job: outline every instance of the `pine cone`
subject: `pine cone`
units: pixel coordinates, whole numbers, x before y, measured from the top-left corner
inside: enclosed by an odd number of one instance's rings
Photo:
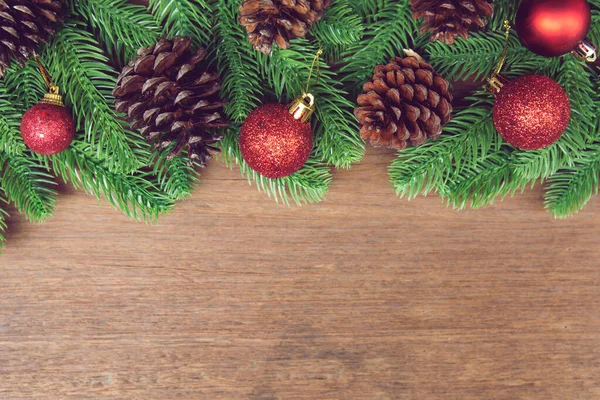
[[[361,136],[376,146],[384,146],[403,150],[408,146],[419,146],[429,139],[436,139],[442,133],[443,125],[450,121],[452,111],[450,87],[449,82],[433,71],[430,65],[413,57],[393,58],[389,64],[376,66],[373,79],[363,85],[364,93],[358,96],[359,107],[354,112],[361,126]]]
[[[411,0],[413,13],[413,17],[417,19],[424,18],[424,23],[419,33],[432,32],[431,41],[439,40],[448,44],[452,44],[457,36],[467,39],[469,32],[476,29],[480,29],[485,27],[485,18],[491,17],[494,7],[491,0]]]
[[[60,12],[62,7],[59,0],[0,0],[0,76],[4,76],[5,72],[11,65],[12,56],[22,65],[34,54],[37,46],[40,42],[47,43],[49,37],[55,33],[54,24],[61,21]]]
[[[239,9],[240,13],[239,21],[246,29],[250,43],[258,50],[265,54],[269,54],[274,41],[280,48],[285,49],[289,47],[289,40],[299,37],[304,37],[313,24],[320,20],[325,10],[330,4],[332,0],[244,0]]]
[[[172,146],[168,157],[175,157],[187,144],[190,163],[196,158],[201,166],[219,149],[211,145],[222,139],[221,135],[207,132],[206,129],[228,126],[228,122],[221,112],[224,102],[219,98],[220,82],[218,73],[206,70],[202,63],[207,53],[204,49],[191,51],[191,38],[176,37],[171,40],[162,39],[150,48],[141,48],[136,58],[125,67],[118,78],[116,87],[113,92],[117,111],[126,113],[130,121],[134,121],[132,128],[141,130],[142,135],[150,142],[155,142],[155,149],[164,149]]]

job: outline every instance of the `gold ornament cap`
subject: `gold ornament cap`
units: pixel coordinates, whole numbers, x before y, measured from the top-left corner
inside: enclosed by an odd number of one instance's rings
[[[586,61],[592,63],[596,61],[598,54],[597,47],[588,37],[578,44],[576,48],[571,52],[575,57],[581,61]]]
[[[298,97],[293,101],[289,110],[294,119],[299,120],[304,123],[308,121],[315,110],[315,99],[313,95],[309,93],[303,93],[302,96]]]
[[[47,104],[51,104],[59,106],[64,107],[63,97],[59,94],[59,88],[56,86],[52,86],[49,88],[49,92],[47,92],[41,102]]]

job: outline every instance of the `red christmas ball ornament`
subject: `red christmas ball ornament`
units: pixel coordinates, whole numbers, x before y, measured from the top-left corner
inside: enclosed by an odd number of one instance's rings
[[[563,134],[569,123],[571,110],[568,96],[564,89],[554,80],[544,76],[534,74],[520,77],[503,85],[497,93],[493,113],[493,121],[497,130],[504,140],[518,148],[526,150],[534,150],[544,148],[556,142]]]
[[[21,134],[27,147],[36,153],[44,155],[49,155],[56,154],[64,150],[69,146],[73,139],[75,134],[75,125],[69,110],[63,106],[55,104],[51,104],[43,101],[29,109],[23,116],[20,128]]]
[[[591,8],[586,0],[523,0],[517,12],[515,27],[522,44],[534,53],[547,57],[556,57],[575,50],[585,39],[591,26]]]
[[[48,87],[48,91],[40,103],[32,107],[24,114],[20,127],[20,131],[26,146],[36,153],[44,155],[49,155],[56,154],[64,150],[69,146],[73,139],[75,134],[75,125],[70,111],[64,107],[63,99],[59,92],[59,87],[54,84],[48,72],[36,54],[34,54],[34,58],[38,65],[41,74]]]
[[[239,145],[243,158],[253,170],[268,178],[280,178],[288,176],[302,168],[309,157],[313,146],[312,128],[308,120],[313,111],[314,99],[312,95],[308,94],[298,99],[291,106],[280,104],[269,104],[263,105],[251,112],[241,127],[239,138]]]

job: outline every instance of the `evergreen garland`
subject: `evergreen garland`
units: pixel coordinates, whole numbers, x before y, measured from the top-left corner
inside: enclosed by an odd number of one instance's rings
[[[459,39],[452,45],[428,41],[428,35],[418,35],[420,21],[413,20],[409,0],[333,0],[321,21],[314,25],[306,39],[292,39],[290,49],[275,48],[269,57],[254,50],[237,18],[241,0],[156,0],[129,2],[125,0],[66,0],[70,14],[48,46],[40,47],[40,56],[64,94],[67,106],[71,108],[79,132],[70,148],[52,157],[40,157],[25,148],[18,129],[24,112],[39,101],[46,89],[33,61],[21,68],[14,63],[0,84],[0,184],[2,201],[11,202],[32,221],[42,221],[51,215],[56,202],[55,179],[59,178],[99,198],[105,199],[133,219],[151,221],[173,207],[175,201],[189,197],[199,180],[197,168],[187,164],[185,153],[168,161],[164,153],[154,153],[140,135],[127,127],[121,114],[114,110],[112,92],[118,72],[142,46],[150,46],[161,36],[187,35],[210,52],[208,58],[222,78],[222,97],[228,100],[225,110],[233,124],[224,131],[220,158],[231,167],[237,163],[243,176],[277,201],[300,203],[321,201],[328,192],[332,176],[330,168],[347,168],[361,160],[365,150],[353,112],[356,95],[375,67],[403,54],[404,48],[414,48],[449,80],[481,80],[489,75],[504,46],[503,21],[514,19],[518,1],[496,0],[494,14],[486,31],[472,34],[468,40]],[[568,91],[572,106],[572,117],[568,130],[556,144],[538,151],[520,151],[501,141],[491,120],[492,96],[479,90],[465,101],[438,140],[399,152],[389,169],[390,179],[398,196],[410,198],[435,192],[454,208],[481,207],[542,181],[546,187],[546,207],[557,217],[566,217],[578,211],[598,192],[600,167],[600,119],[597,114],[600,104],[598,72],[569,56],[554,59],[540,57],[526,50],[512,34],[506,61],[506,75],[511,78],[535,72],[552,77]],[[321,47],[325,53],[319,64],[320,77],[311,81],[311,92],[317,97],[316,112],[312,121],[315,143],[310,159],[300,171],[282,179],[268,179],[251,170],[241,157],[237,140],[240,125],[252,110],[267,102],[288,102],[303,90],[314,54]],[[594,8],[590,38],[600,43],[600,0],[590,0]],[[6,212],[0,208],[0,232],[5,228]]]

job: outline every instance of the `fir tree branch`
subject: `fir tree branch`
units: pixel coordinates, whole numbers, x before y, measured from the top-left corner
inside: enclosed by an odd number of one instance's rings
[[[515,2],[514,0],[494,0],[494,12],[488,24],[488,29],[494,31],[502,31],[503,29],[504,21],[507,20],[512,24],[515,19],[518,8],[519,2]]]
[[[406,149],[398,153],[398,157],[389,168],[390,180],[393,185],[397,195],[411,199],[421,194],[426,195],[431,192],[436,192],[443,196],[447,193],[446,185],[450,185],[466,170],[475,170],[478,163],[484,161],[490,151],[496,152],[500,149],[501,141],[495,130],[491,117],[491,108],[482,100],[477,102],[472,106],[458,111],[455,117],[446,125],[444,134],[436,141],[429,141],[421,146]]]
[[[370,25],[381,17],[380,13],[387,8],[397,0],[361,0],[359,1],[351,1],[350,5],[352,8],[354,13],[356,14],[364,20],[365,25]]]
[[[594,140],[597,134],[594,130],[596,121],[598,115],[594,98],[597,90],[590,79],[591,68],[580,62],[574,57],[566,57],[561,66],[558,74],[556,78],[557,82],[565,89],[570,99],[572,111],[571,120],[571,124],[576,132],[577,138],[574,133],[568,137],[581,144],[590,143]]]
[[[370,78],[376,65],[388,62],[391,58],[403,55],[403,49],[408,48],[417,30],[417,22],[413,19],[409,0],[388,1],[383,2],[383,8],[376,7],[377,11],[374,22],[368,24],[368,28],[364,32],[363,39],[352,46],[343,54],[343,58],[349,60],[341,69],[342,73],[346,74],[343,79],[345,86],[353,88],[352,94],[356,94],[366,80]]]
[[[153,172],[157,179],[160,190],[167,194],[172,200],[184,200],[191,196],[194,185],[199,181],[198,174],[193,166],[189,165],[187,158],[183,153],[171,159],[167,159],[167,152],[162,151],[159,155],[158,154],[153,162],[154,167]]]
[[[296,204],[319,202],[323,200],[328,191],[332,176],[328,168],[312,156],[303,167],[302,169],[291,175],[283,178],[273,179],[266,178],[253,170],[244,162],[239,149],[238,140],[239,127],[233,126],[226,130],[224,139],[221,143],[222,152],[219,157],[224,161],[226,165],[232,168],[234,163],[238,163],[241,173],[247,176],[249,182],[254,182],[259,190],[265,192],[277,202],[281,201],[285,204],[289,204],[291,199]]]
[[[592,6],[592,20],[588,36],[594,44],[598,45],[600,42],[600,0],[589,0],[589,2]]]
[[[116,208],[119,209],[129,217],[136,220],[153,221],[160,215],[171,209],[173,205],[172,200],[164,193],[158,190],[159,182],[149,173],[139,172],[133,175],[125,174],[112,171],[97,157],[96,151],[87,144],[82,142],[76,142],[63,152],[50,157],[50,161],[56,173],[66,182],[71,181],[75,188],[83,188],[86,192],[96,196],[100,201],[101,195]]]
[[[46,49],[47,64],[56,84],[62,88],[65,95],[65,101],[73,110],[77,127],[85,132],[85,141],[93,147],[100,158],[104,160],[111,171],[133,172],[143,164],[136,153],[138,149],[147,149],[147,145],[139,134],[125,129],[125,124],[112,107],[113,102],[112,91],[115,85],[117,72],[107,65],[107,59],[102,53],[96,40],[77,22],[68,22],[55,36],[53,41]]]
[[[469,79],[477,81],[489,76],[496,65],[505,45],[505,39],[503,31],[485,33],[475,32],[471,33],[469,39],[457,38],[453,45],[448,45],[439,41],[431,42],[424,47],[430,63],[435,66],[436,70],[450,80],[460,80]],[[543,58],[532,53],[521,45],[515,35],[511,35],[503,74],[510,78],[547,69],[553,63],[553,59]]]
[[[77,11],[89,24],[99,41],[106,50],[110,60],[115,62],[121,67],[135,57],[138,48],[152,45],[160,34],[160,30],[153,18],[142,6],[130,4],[125,0],[72,0]]]
[[[39,71],[35,61],[30,60],[22,67],[15,63],[11,66],[3,80],[3,83],[7,90],[8,99],[10,97],[13,108],[17,108],[24,112],[39,102],[47,91],[47,87]]]
[[[189,36],[194,39],[194,43],[198,46],[206,47],[210,41],[210,34],[212,26],[212,22],[211,17],[214,13],[208,2],[204,0],[149,0],[149,7],[158,25],[163,27],[163,32],[170,37],[177,35],[182,36]]]
[[[34,222],[41,222],[48,218],[52,213],[54,209],[56,201],[56,191],[50,187],[56,183],[52,180],[53,176],[43,170],[37,160],[33,156],[26,152],[21,155],[12,155],[2,152],[0,155],[0,165],[2,165],[2,170],[0,173],[0,186],[10,202],[14,203],[20,213],[24,213],[27,219]]]
[[[509,164],[510,155],[510,151],[503,149],[487,155],[473,166],[467,169],[462,170],[459,176],[454,177],[453,182],[448,184],[444,193],[447,198],[447,202],[458,209],[464,209],[470,202],[470,206],[475,209],[491,205],[497,197],[503,198],[508,195],[513,195],[519,188],[524,189],[524,183],[514,178]]]
[[[595,143],[580,157],[573,162],[572,165],[565,167],[553,175],[548,181],[546,188],[545,202],[546,208],[552,212],[556,218],[566,218],[578,212],[585,206],[592,196],[597,196],[598,192],[600,171],[600,144]]]
[[[248,41],[244,30],[237,20],[239,1],[218,0],[217,23],[215,28],[218,36],[219,45],[217,47],[217,67],[222,80],[222,87],[221,94],[223,98],[228,99],[229,103],[224,109],[233,122],[243,122],[249,113],[262,103],[263,90],[259,67],[255,51]]]
[[[0,109],[3,111],[0,114],[0,153],[4,153],[8,156],[15,156],[24,154],[27,150],[20,134],[20,121],[22,117],[22,113],[14,107],[15,104],[13,98],[12,87],[6,87],[7,80],[0,84]]]
[[[334,62],[340,58],[342,52],[346,51],[350,45],[354,44],[362,38],[363,34],[363,22],[361,18],[353,12],[351,5],[349,0],[334,0],[327,10],[322,20],[313,26],[310,32],[315,38],[324,51],[328,59]]]

